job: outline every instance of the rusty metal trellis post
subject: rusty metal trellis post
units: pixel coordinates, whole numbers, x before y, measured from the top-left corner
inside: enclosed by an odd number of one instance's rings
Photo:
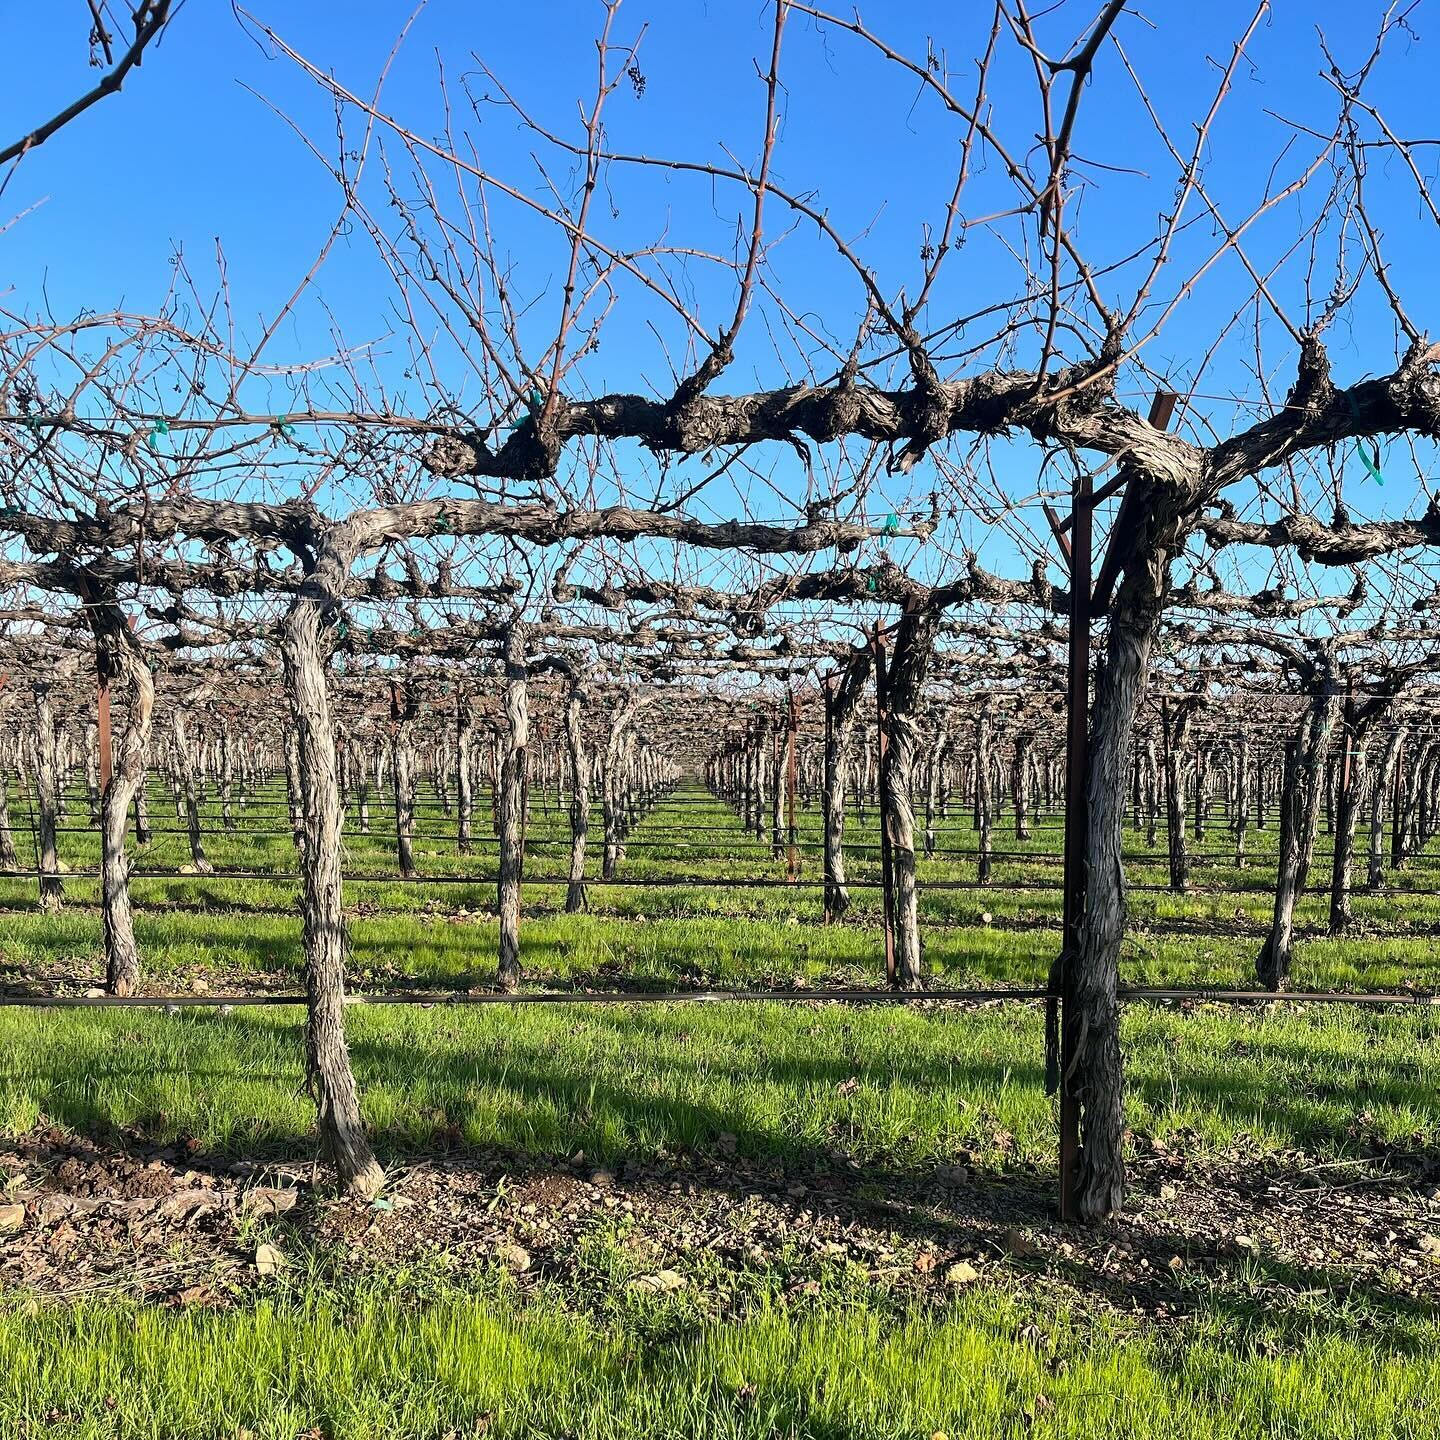
[[[885,973],[887,984],[893,987],[898,985],[898,978],[895,943],[893,865],[889,827],[890,807],[890,791],[887,761],[889,746],[889,723],[887,655],[883,632],[877,622],[872,637],[877,700],[878,796],[879,803],[881,868],[883,909]]]

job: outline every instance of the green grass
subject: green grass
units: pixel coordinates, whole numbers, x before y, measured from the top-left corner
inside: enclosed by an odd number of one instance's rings
[[[1183,1322],[1120,1321],[988,1284],[937,1310],[904,1309],[872,1289],[826,1289],[810,1304],[767,1295],[723,1318],[699,1288],[678,1298],[592,1297],[384,1268],[368,1277],[304,1274],[219,1312],[178,1311],[108,1299],[46,1307],[21,1291],[0,1291],[0,1437],[324,1437],[603,1436],[1025,1437],[1122,1440],[1431,1436],[1440,1432],[1440,1322],[1399,1308],[1359,1319],[1338,1307],[1286,1323],[1215,1297]],[[956,1160],[992,1172],[1054,1165],[1054,1110],[1042,1087],[1042,1014],[1035,1004],[850,1008],[804,1000],[748,1005],[353,1009],[347,1027],[367,1120],[387,1162],[445,1146],[637,1162],[734,1136],[737,1152],[803,1170],[848,1157],[877,1182],[920,1179]],[[1229,1147],[1346,1159],[1385,1145],[1421,1157],[1440,1151],[1440,1011],[1339,1007],[1133,1007],[1123,1016],[1130,1129],[1203,1152]],[[858,889],[854,923],[821,927],[814,849],[799,888],[746,889],[742,877],[785,872],[720,803],[689,792],[667,801],[638,827],[622,873],[635,879],[721,878],[735,885],[592,886],[593,915],[559,915],[560,887],[527,885],[523,961],[533,984],[778,986],[876,983],[881,963],[877,891]],[[0,1132],[21,1133],[44,1120],[98,1137],[126,1128],[226,1157],[306,1159],[314,1150],[314,1110],[303,1089],[300,1010],[238,1006],[233,1012],[0,1010]],[[205,846],[216,866],[272,871],[274,880],[187,876],[134,882],[148,984],[183,989],[198,976],[293,990],[300,976],[294,853],[283,810],[254,806]],[[425,874],[472,877],[455,886],[349,881],[355,988],[485,986],[494,972],[493,847],[462,858],[432,798],[416,845]],[[1058,831],[1050,826],[1022,844],[998,829],[995,886],[925,894],[926,960],[937,983],[1032,985],[1044,979],[1058,940]],[[1137,890],[1122,970],[1133,984],[1247,985],[1267,911],[1275,829],[1251,833],[1251,865],[1235,870],[1218,821],[1195,885],[1258,885],[1252,892]],[[1439,907],[1432,856],[1395,878],[1405,894],[1355,897],[1362,930],[1342,940],[1323,936],[1324,896],[1304,900],[1294,984],[1311,989],[1437,985]],[[70,876],[71,909],[53,918],[34,909],[34,877],[0,877],[0,976],[11,983],[58,968],[81,985],[103,968],[94,879]],[[377,804],[372,835],[347,835],[349,872],[394,875],[393,834]],[[536,803],[531,876],[564,868],[566,817]],[[94,864],[98,845],[74,796],[61,854],[75,870]],[[853,879],[876,874],[874,813],[851,825]],[[189,858],[184,835],[158,835],[136,866],[170,868]],[[921,861],[922,878],[973,880],[973,856]],[[1136,884],[1164,884],[1159,849],[1129,866]],[[972,846],[968,817],[955,813],[941,826],[941,845]],[[163,787],[151,786],[154,824],[177,825]],[[814,809],[802,813],[802,839],[819,839]]]
[[[0,1406],[10,1435],[96,1440],[100,1437],[287,1440],[312,1433],[354,1440],[441,1440],[449,1436],[622,1437],[930,1437],[940,1432],[954,1440],[1248,1440],[1259,1435],[1304,1440],[1428,1440],[1440,1426],[1440,1328],[1416,1322],[1407,1354],[1336,1335],[1308,1339],[1275,1354],[1262,1331],[1235,1345],[1218,1316],[1163,1337],[1059,1312],[1034,1328],[1025,1307],[1003,1297],[976,1297],[941,1313],[893,1315],[820,1306],[796,1311],[767,1310],[736,1324],[705,1319],[684,1302],[634,1302],[604,1324],[542,1301],[517,1310],[504,1294],[429,1296],[420,1304],[373,1291],[356,1295],[310,1294],[226,1314],[176,1313],[116,1304],[0,1315]]]
[[[972,1151],[988,1167],[1053,1163],[1053,1113],[1041,1081],[1042,1018],[1036,1006],[858,1011],[827,1005],[764,1005],[352,1011],[347,1028],[367,1117],[384,1151],[397,1155],[433,1147],[458,1133],[466,1144],[560,1157],[580,1148],[593,1155],[645,1157],[665,1148],[702,1147],[727,1131],[748,1151],[803,1166],[838,1151],[872,1165],[920,1171]],[[1258,1018],[1218,1007],[1191,1014],[1135,1007],[1126,1012],[1123,1036],[1129,1067],[1128,1120],[1135,1131],[1164,1137],[1192,1129],[1216,1147],[1237,1142],[1345,1156],[1373,1139],[1420,1148],[1440,1145],[1433,1067],[1440,1021],[1426,1009],[1394,1015],[1325,1008]],[[213,1011],[0,1011],[0,1128],[23,1132],[43,1115],[81,1132],[133,1125],[163,1140],[184,1135],[225,1154],[304,1156],[313,1143],[314,1111],[302,1085],[300,1011],[242,1008],[225,1017]],[[1001,1130],[1014,1137],[1013,1147],[993,1144]]]

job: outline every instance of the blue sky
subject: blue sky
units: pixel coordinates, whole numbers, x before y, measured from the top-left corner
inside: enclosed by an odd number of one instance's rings
[[[152,309],[164,295],[177,249],[208,284],[219,237],[241,328],[275,309],[309,266],[337,214],[336,186],[266,99],[327,149],[334,145],[331,101],[288,61],[268,53],[219,0],[187,0],[163,42],[124,89],[28,158],[7,187],[1,219],[37,206],[0,238],[9,304],[69,314],[83,307]],[[938,223],[953,180],[960,127],[860,42],[793,15],[782,59],[784,118],[776,178],[819,201],[888,289],[916,283],[923,223]],[[754,67],[769,50],[770,9],[754,0],[626,0],[615,35],[630,40],[643,24],[643,97],[622,85],[607,111],[613,147],[722,163],[755,163],[764,95]],[[383,107],[427,135],[438,130],[437,62],[457,87],[483,90],[476,55],[546,121],[574,136],[576,104],[593,86],[596,0],[540,0],[527,6],[433,0],[416,22],[386,86]],[[1322,29],[1346,65],[1365,52],[1381,7],[1327,0],[1284,8],[1261,24],[1204,156],[1205,180],[1231,220],[1300,166],[1310,142],[1284,122],[1327,126],[1335,104],[1315,38]],[[1083,107],[1077,151],[1100,162],[1072,203],[1087,252],[1103,265],[1147,239],[1174,187],[1174,172],[1115,56],[1108,51]],[[1166,123],[1185,145],[1254,6],[1220,0],[1214,4],[1162,3],[1123,19],[1115,31]],[[0,67],[0,105],[8,133],[47,115],[95,77],[85,64],[84,5],[56,2],[14,13]],[[348,86],[368,94],[410,7],[371,0],[252,0],[256,15]],[[619,213],[602,221],[618,244],[664,235],[677,242],[731,248],[751,202],[743,192],[694,177],[616,172],[607,196]],[[358,232],[342,242],[279,338],[272,359],[309,358],[330,350],[332,316],[352,344],[395,328],[391,293],[370,241]],[[864,306],[852,274],[802,224],[770,253],[769,269],[786,304],[844,347]],[[970,61],[984,43],[989,6],[892,1],[865,7],[865,21],[908,55],[940,54],[968,100]],[[1425,323],[1436,231],[1423,217],[1410,181],[1391,160],[1370,181],[1396,275]],[[665,387],[666,361],[651,326],[664,320],[647,300],[631,296],[616,307],[601,349],[576,380],[592,389]],[[1179,385],[1243,296],[1243,275],[1229,262],[1211,272],[1144,355],[1150,366]],[[563,253],[550,229],[512,206],[497,222],[520,289],[532,299],[524,333],[538,345],[552,334]],[[1389,51],[1370,94],[1401,134],[1427,131],[1435,79],[1424,6]],[[973,232],[949,263],[930,315],[936,322],[1013,290],[1015,232]],[[1394,328],[1372,288],[1331,333],[1340,378],[1391,368]],[[537,194],[536,143],[499,107],[484,106],[473,132],[486,164]],[[1021,146],[1036,122],[1029,70],[1013,53],[993,75],[990,102]],[[758,314],[721,389],[773,385],[783,378],[770,337]],[[1245,364],[1251,336],[1241,327],[1202,385],[1202,393],[1259,395]],[[721,324],[734,300],[733,276],[699,264],[684,275],[706,323]],[[1253,250],[1263,266],[1294,242],[1305,200],[1256,226]],[[993,164],[967,190],[967,214],[1001,208],[1013,193]],[[1186,422],[1222,435],[1238,423],[1234,404],[1200,399]],[[1186,233],[1165,281],[1215,244],[1208,221]],[[1304,265],[1295,260],[1275,279],[1276,294],[1303,319]],[[441,353],[441,364],[461,399],[475,395],[463,355]],[[1045,38],[1055,46],[1091,12],[1064,11]],[[1270,328],[1277,383],[1287,384],[1288,344]],[[793,456],[769,457],[782,486],[796,484]],[[1323,252],[1314,281],[1322,295],[1334,278],[1334,257]],[[406,357],[397,341],[379,364],[398,381]],[[1411,499],[1414,482],[1394,484],[1383,501]],[[771,205],[772,235],[793,223]],[[1137,404],[1149,382],[1128,378]]]
[[[329,104],[286,60],[268,58],[220,0],[187,0],[162,44],[125,88],[27,160],[6,193],[6,216],[40,200],[40,208],[0,241],[11,293],[34,302],[43,284],[55,308],[155,303],[167,283],[169,257],[178,245],[203,269],[217,236],[223,241],[239,309],[265,310],[285,294],[308,263],[336,213],[335,192],[315,161],[252,89],[293,115],[324,146],[330,139]],[[902,100],[914,87],[893,82],[862,46],[793,16],[781,65],[788,93],[779,174],[797,188],[818,191],[849,234],[867,227],[863,253],[882,275],[914,270],[916,198],[946,193],[956,129],[938,122],[934,109]],[[608,112],[615,144],[719,160],[723,143],[753,162],[762,98],[751,66],[768,44],[769,11],[761,3],[630,2],[620,9],[616,34],[631,37],[643,23],[644,98],[619,91]],[[473,71],[476,52],[543,116],[563,127],[593,80],[593,39],[600,8],[593,0],[547,0],[527,6],[432,0],[413,29],[386,90],[385,107],[424,128],[436,119],[436,54],[453,78]],[[1356,57],[1379,7],[1328,1],[1298,7],[1263,25],[1218,132],[1209,167],[1232,198],[1255,194],[1279,147],[1267,108],[1315,122],[1328,104],[1312,27],[1323,26],[1342,56]],[[1162,4],[1150,25],[1126,16],[1117,32],[1153,82],[1154,100],[1181,128],[1209,99],[1222,57],[1252,8],[1223,1],[1214,5]],[[84,6],[57,1],[12,15],[0,75],[8,131],[49,112],[95,77],[84,63]],[[254,0],[253,9],[302,52],[367,94],[409,8],[396,3]],[[985,28],[963,18],[966,6],[893,2],[866,7],[865,19],[907,53],[924,55],[927,37],[951,41],[953,65]],[[1086,96],[1079,148],[1115,160],[1122,137],[1133,136],[1145,163],[1159,154],[1136,129],[1133,97],[1109,76]],[[1129,204],[1136,187],[1109,181],[1083,204],[1086,239],[1102,254],[1144,231],[1154,218]],[[1395,83],[1376,88],[1399,129],[1416,134],[1429,118],[1423,40],[1411,56],[1395,53]],[[324,291],[343,319],[375,312],[374,297],[348,292],[343,248]],[[652,206],[680,213],[699,204],[699,186],[647,183]],[[1028,89],[1013,67],[992,102],[1034,112]],[[508,161],[521,159],[522,147],[498,118],[488,132]],[[370,247],[357,241],[350,259],[368,269]]]

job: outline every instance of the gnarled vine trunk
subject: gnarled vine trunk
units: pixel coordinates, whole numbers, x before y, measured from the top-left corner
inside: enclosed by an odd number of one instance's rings
[[[1319,819],[1326,753],[1339,709],[1339,689],[1333,677],[1327,674],[1319,679],[1316,692],[1294,740],[1287,743],[1280,809],[1279,855],[1275,898],[1269,935],[1256,961],[1256,976],[1269,989],[1279,991],[1288,981],[1292,957],[1294,910],[1307,879]]]
[[[411,735],[410,700],[408,696],[394,709],[391,736],[391,772],[397,843],[397,860],[401,876],[408,878],[416,874],[413,846],[415,799],[414,761]]]
[[[1373,890],[1382,886],[1386,843],[1387,802],[1394,787],[1398,761],[1406,739],[1407,727],[1401,725],[1393,731],[1383,752],[1379,772],[1374,778],[1370,793],[1370,829],[1367,874],[1367,887]]]
[[[296,600],[284,625],[281,649],[287,694],[298,745],[305,840],[300,856],[303,876],[303,935],[307,1008],[306,1043],[308,1081],[317,1105],[322,1150],[349,1193],[371,1199],[382,1187],[384,1176],[366,1136],[345,1034],[344,981],[349,938],[342,903],[341,839],[343,816],[339,795],[336,753],[320,634],[322,591],[312,578]],[[344,587],[343,567],[323,554],[320,563],[333,570],[331,590],[338,594]]]
[[[923,985],[922,946],[919,922],[912,788],[917,735],[915,715],[939,623],[939,610],[923,608],[906,611],[897,629],[895,646],[885,678],[884,714],[888,740],[882,757],[882,819],[889,848],[893,885],[893,911],[897,985],[912,990]]]
[[[591,810],[592,766],[582,730],[583,696],[578,677],[572,676],[567,696],[565,712],[565,735],[571,775],[570,814],[571,830],[571,845],[565,910],[569,913],[583,911],[588,906],[584,881],[587,836]]]
[[[456,726],[457,853],[464,855],[471,854],[473,847],[472,817],[473,813],[473,720],[467,697],[462,694],[457,697]]]
[[[8,799],[8,786],[9,782],[8,767],[2,752],[0,752],[0,872],[13,873],[19,870],[19,860],[13,839]]]
[[[192,866],[199,873],[210,874],[213,869],[205,854],[200,820],[198,792],[194,761],[184,720],[177,708],[172,715],[172,734],[174,761],[181,789]]]
[[[1123,557],[1123,572],[1111,606],[1104,661],[1097,669],[1089,734],[1089,781],[1086,796],[1083,909],[1074,953],[1062,954],[1055,977],[1064,998],[1063,1052],[1071,1058],[1059,1081],[1079,1105],[1081,1133],[1075,1192],[1076,1211],[1083,1220],[1099,1220],[1117,1213],[1124,1202],[1124,1074],[1120,1046],[1118,970],[1127,919],[1123,851],[1126,784],[1132,759],[1135,716],[1147,683],[1151,653],[1169,583],[1170,558],[1184,531],[1170,500],[1155,487],[1133,479],[1135,528],[1112,535],[1112,552]]]
[[[122,685],[127,693],[125,720],[111,769],[100,794],[102,930],[106,960],[106,989],[119,997],[136,993],[141,977],[141,964],[128,888],[129,868],[125,847],[130,804],[144,782],[146,755],[154,703],[154,687],[150,669],[122,611],[111,601],[93,594],[88,596],[85,613],[95,639],[98,680],[103,685]]]
[[[824,912],[827,922],[838,921],[849,910],[851,902],[847,884],[843,845],[846,755],[853,733],[857,706],[873,666],[873,655],[868,645],[851,652],[843,669],[827,683],[825,694],[827,724],[823,760],[823,776],[821,796],[823,830]]]
[[[39,901],[41,909],[48,913],[57,913],[63,907],[65,895],[59,868],[57,845],[58,808],[58,759],[55,724],[47,687],[42,682],[34,687],[36,723],[33,762],[32,766],[36,803],[36,824],[39,853]]]
[[[499,934],[498,983],[505,989],[516,989],[521,981],[520,938],[521,885],[524,845],[525,774],[529,739],[525,628],[519,621],[511,621],[505,636],[505,747],[501,781],[498,892]]]

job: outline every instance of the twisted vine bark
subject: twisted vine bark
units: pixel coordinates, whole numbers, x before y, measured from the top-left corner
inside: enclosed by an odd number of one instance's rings
[[[602,819],[604,838],[602,879],[614,879],[624,854],[622,826],[624,822],[625,804],[623,790],[622,767],[625,731],[639,707],[639,699],[630,699],[613,717],[604,752],[602,768]],[[756,772],[761,768],[758,758],[754,762]]]
[[[467,696],[459,694],[456,703],[456,771],[457,793],[457,852],[462,855],[471,854],[473,847],[472,817],[473,813],[473,719]]]
[[[53,914],[63,909],[65,894],[60,872],[57,848],[58,764],[55,723],[49,697],[49,685],[38,681],[33,688],[36,725],[32,768],[35,788],[37,837],[39,848],[39,901],[42,911]]]
[[[828,682],[825,693],[827,725],[823,759],[822,814],[824,837],[824,910],[827,921],[837,921],[845,915],[852,903],[847,884],[843,843],[845,788],[845,757],[852,737],[858,703],[873,667],[873,654],[867,645],[852,651],[841,671]]]
[[[1279,858],[1271,928],[1256,962],[1256,976],[1269,990],[1280,991],[1288,981],[1292,957],[1294,909],[1307,878],[1319,819],[1325,758],[1340,706],[1340,689],[1332,673],[1326,673],[1318,679],[1315,693],[1293,741],[1287,742],[1283,789],[1280,804]]]
[[[366,1136],[345,1034],[344,981],[349,938],[343,910],[341,838],[343,817],[339,794],[336,753],[321,639],[321,610],[344,585],[344,566],[333,553],[321,552],[316,570],[297,598],[283,627],[281,650],[287,696],[298,744],[305,843],[300,854],[303,877],[303,934],[307,1012],[306,1035],[307,1077],[317,1107],[321,1147],[347,1192],[369,1199],[378,1193],[385,1178]]]
[[[587,837],[591,808],[592,768],[582,729],[583,692],[578,673],[571,673],[565,708],[565,735],[571,774],[570,814],[571,828],[571,847],[565,911],[575,913],[588,908],[584,879]]]
[[[986,696],[981,701],[976,720],[976,735],[973,760],[975,793],[974,816],[977,838],[978,859],[977,878],[979,884],[987,885],[991,882],[992,860],[993,799],[992,768],[993,706],[992,697]]]
[[[1032,757],[1033,736],[1027,732],[1021,731],[1015,735],[1012,765],[1012,791],[1014,798],[1016,840],[1023,842],[1031,839],[1031,799],[1030,776]]]
[[[1370,798],[1370,829],[1367,874],[1367,887],[1373,891],[1382,885],[1385,854],[1386,807],[1395,783],[1398,762],[1408,731],[1407,726],[1399,725],[1392,733],[1383,752],[1379,771],[1372,784]]]
[[[102,928],[107,970],[106,989],[115,996],[134,995],[141,978],[141,963],[128,887],[129,866],[124,845],[131,803],[144,782],[146,754],[154,705],[154,681],[141,648],[123,613],[113,600],[93,593],[87,597],[85,613],[95,641],[98,678],[102,684],[123,686],[128,696],[125,721],[109,777],[100,794]]]
[[[176,770],[181,787],[188,840],[193,868],[200,874],[212,873],[213,867],[205,855],[199,812],[198,790],[193,757],[190,751],[189,740],[181,710],[177,708],[172,715],[172,736]]]
[[[412,737],[415,702],[411,687],[396,683],[391,687],[391,770],[397,841],[397,858],[401,877],[412,878],[416,873],[413,848],[415,797],[414,763]]]
[[[0,871],[7,873],[15,873],[19,868],[19,860],[13,839],[8,800],[8,786],[9,782],[8,767],[0,759]]]
[[[505,747],[501,781],[499,870],[498,879],[499,946],[497,981],[503,989],[515,990],[521,981],[520,938],[521,881],[524,849],[524,794],[529,734],[525,627],[516,619],[506,629],[504,657],[505,683]]]
[[[1152,648],[1161,620],[1172,558],[1185,535],[1184,487],[1165,488],[1138,475],[1130,483],[1127,501],[1133,518],[1124,527],[1118,519],[1110,544],[1120,579],[1111,606],[1104,660],[1096,672],[1090,730],[1090,759],[1085,842],[1085,903],[1075,952],[1062,955],[1055,979],[1064,995],[1065,1051],[1072,1059],[1060,1082],[1079,1103],[1081,1132],[1075,1199],[1079,1217],[1094,1221],[1117,1214],[1124,1200],[1124,1073],[1120,1047],[1118,971],[1127,919],[1123,862],[1126,780],[1132,764],[1135,717],[1147,683]]]
[[[917,741],[915,714],[932,653],[941,612],[928,606],[908,610],[900,621],[885,681],[885,702],[888,731],[883,763],[886,774],[881,788],[886,804],[882,818],[890,848],[894,892],[893,907],[897,982],[901,988],[918,989],[923,985],[922,946],[919,923],[912,787]]]

